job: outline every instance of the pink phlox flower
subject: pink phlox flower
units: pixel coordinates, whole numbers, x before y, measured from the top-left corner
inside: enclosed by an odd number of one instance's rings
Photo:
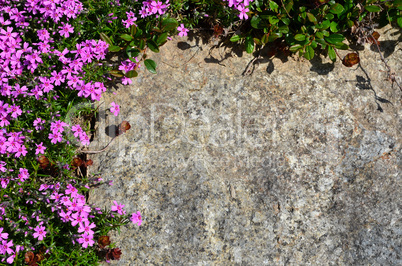
[[[22,182],[23,182],[28,179],[29,179],[29,173],[27,169],[25,168],[20,168],[19,171],[18,177],[21,181]]]
[[[10,234],[7,233],[2,233],[4,228],[2,227],[0,227],[0,238],[3,240],[8,239],[8,235]]]
[[[239,18],[242,19],[246,19],[244,20],[248,19],[247,11],[248,13],[250,10],[242,5],[240,5],[236,8],[240,11]]]
[[[112,102],[111,105],[110,112],[111,112],[116,116],[118,116],[120,111],[120,106],[118,105],[114,102]]]
[[[8,113],[9,111],[11,113],[11,117],[16,118],[22,114],[22,110],[21,110],[20,106],[18,106],[14,104],[12,106],[8,107]]]
[[[183,26],[185,25],[183,24],[181,24],[177,29],[179,32],[178,36],[179,35],[181,37],[183,37],[188,35],[187,33],[189,30]]]
[[[118,212],[118,214],[122,215],[126,213],[123,209],[125,206],[126,205],[118,204],[117,201],[114,201],[114,204],[116,205],[112,205],[111,210],[114,211]]]
[[[51,81],[53,83],[57,86],[61,85],[61,83],[65,81],[65,80],[64,76],[60,73],[58,73],[55,71],[54,71],[50,74],[52,74]]]
[[[157,14],[155,13],[159,13],[160,15],[164,14],[164,10],[167,6],[161,2],[159,1],[152,1],[151,3],[152,9],[152,13]]]
[[[22,155],[24,157],[27,153],[26,147],[24,145],[20,145],[17,150],[15,154],[15,157],[18,158]]]
[[[34,228],[35,232],[33,235],[34,238],[38,238],[39,241],[42,241],[44,237],[45,237],[47,232],[44,230],[47,229],[43,226],[38,226]]]
[[[83,248],[87,248],[89,246],[94,246],[92,245],[96,242],[93,241],[93,235],[92,235],[85,233],[81,235],[81,238],[77,239],[77,242],[81,244]]]
[[[51,123],[50,129],[55,133],[56,132],[60,132],[60,133],[64,132],[64,127],[70,126],[68,124],[60,120],[58,120],[56,121]]]
[[[47,147],[43,146],[43,142],[39,143],[41,144],[35,144],[37,147],[35,154],[36,155],[41,154],[45,154],[45,150],[46,148]]]
[[[74,32],[74,26],[73,28],[70,24],[66,23],[62,26],[57,27],[62,30],[59,31],[59,32],[61,36],[66,37],[64,38],[68,38],[70,36],[69,34]]]
[[[61,220],[64,222],[69,222],[71,219],[71,213],[73,212],[69,211],[67,213],[62,210],[59,214],[62,218]]]
[[[96,227],[95,223],[90,223],[90,221],[86,219],[81,223],[79,224],[78,233],[80,233],[84,232],[90,235],[93,235],[94,233],[95,232],[91,229]]]
[[[131,79],[127,77],[123,77],[122,80],[122,84],[127,85],[132,84],[132,80]]]
[[[50,133],[49,135],[49,139],[50,139],[52,144],[55,144],[59,142],[62,142],[63,138],[62,140],[62,134],[60,132],[56,132],[54,133]]]
[[[68,184],[67,187],[66,191],[65,189],[65,194],[67,195],[71,194],[71,197],[76,197],[78,193],[78,192],[77,188],[76,188],[70,184]],[[70,204],[71,206],[71,203]]]
[[[80,140],[82,144],[82,145],[86,146],[90,144],[90,139],[88,135],[84,132],[82,132],[79,136]]]
[[[74,136],[77,137],[83,132],[83,131],[80,125],[78,124],[73,126],[72,126],[71,130],[74,132]]]
[[[132,213],[132,215],[130,219],[133,224],[138,224],[139,227],[142,223],[142,219],[140,211],[135,212],[137,213]]]

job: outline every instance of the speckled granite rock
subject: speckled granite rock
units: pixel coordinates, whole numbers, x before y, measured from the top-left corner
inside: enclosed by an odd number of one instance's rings
[[[311,62],[290,58],[286,63],[278,59],[260,61],[251,76],[241,76],[252,56],[222,48],[210,50],[211,46],[196,39],[175,39],[162,48],[160,54],[152,55],[158,65],[158,75],[153,75],[144,71],[128,86],[119,88],[116,95],[110,94],[104,96],[104,109],[113,101],[121,105],[121,113],[117,118],[102,111],[96,138],[89,149],[95,150],[104,146],[112,138],[105,133],[105,127],[116,125],[125,119],[132,124],[131,130],[118,138],[105,152],[91,156],[95,164],[88,170],[101,173],[104,180],[114,180],[114,185],[97,188],[90,195],[90,202],[102,207],[111,207],[113,200],[126,205],[127,213],[139,210],[143,213],[143,224],[140,228],[131,224],[121,228],[121,234],[114,233],[111,237],[124,252],[120,261],[111,262],[116,265],[159,265],[163,264],[186,265],[327,265],[348,264],[401,265],[402,222],[401,217],[401,91],[387,81],[379,55],[368,46],[360,52],[362,68],[346,68],[338,61],[333,66],[327,58],[316,59]],[[401,77],[402,61],[402,45],[396,41],[402,35],[394,30],[389,30],[380,38],[390,40],[382,43],[389,64]],[[384,112],[377,111],[379,105]]]

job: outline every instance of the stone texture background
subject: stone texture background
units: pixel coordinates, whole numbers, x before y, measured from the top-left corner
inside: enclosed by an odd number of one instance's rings
[[[319,265],[352,264],[401,265],[402,222],[401,217],[401,90],[387,81],[379,55],[367,45],[360,53],[361,67],[346,68],[338,61],[333,65],[328,58],[318,57],[311,62],[291,57],[285,62],[277,58],[260,60],[251,76],[241,76],[253,56],[223,47],[215,48],[198,38],[176,38],[161,48],[161,53],[150,56],[158,63],[158,75],[153,75],[143,69],[130,86],[119,87],[116,94],[106,94],[101,109],[108,108],[113,100],[121,106],[121,114],[116,118],[107,111],[101,111],[96,136],[89,149],[94,150],[104,147],[111,138],[106,129],[127,119],[132,125],[131,130],[121,136],[104,152],[91,156],[95,164],[88,169],[91,173],[101,172],[105,181],[114,180],[114,186],[104,185],[92,191],[89,200],[98,206],[110,208],[114,200],[126,205],[127,214],[139,210],[143,216],[143,225],[139,227],[130,224],[121,228],[121,234],[113,233],[111,238],[123,252],[122,258],[112,265],[286,265],[314,264]],[[381,32],[382,49],[391,67],[401,76],[402,59],[401,31],[386,29]]]

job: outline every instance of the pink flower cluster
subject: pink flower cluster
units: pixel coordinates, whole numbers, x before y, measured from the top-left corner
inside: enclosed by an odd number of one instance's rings
[[[232,7],[236,9],[241,13],[238,15],[240,19],[248,19],[248,17],[247,12],[251,11],[247,8],[253,0],[223,0],[228,2],[228,6],[230,7],[234,6]]]
[[[85,248],[89,246],[93,246],[94,242],[93,238],[94,232],[92,229],[96,227],[95,223],[91,222],[89,219],[94,217],[91,214],[91,208],[86,203],[85,196],[78,193],[77,187],[76,189],[72,184],[68,184],[66,189],[65,189],[64,193],[59,193],[59,189],[55,188],[51,194],[50,198],[55,204],[56,202],[56,207],[52,207],[52,211],[56,211],[60,217],[61,220],[66,223],[71,223],[72,226],[77,227],[77,232],[82,234],[75,240]],[[48,186],[47,190],[48,189],[52,189],[52,186]]]
[[[24,137],[21,132],[14,132],[6,133],[6,129],[2,129],[1,131],[0,129],[0,154],[14,154],[15,157],[18,158],[21,156],[25,156],[27,154],[27,150],[24,144],[25,135]]]
[[[12,240],[9,241],[7,240],[9,235],[8,233],[3,233],[4,228],[2,227],[0,227],[0,251],[0,255],[5,255],[3,256],[11,255],[7,258],[6,262],[11,265],[14,261],[15,256],[16,257],[15,253],[17,253],[22,250],[25,248],[19,245],[16,245],[14,251],[12,248],[14,245]],[[5,258],[1,261],[4,262]]]
[[[79,141],[80,139],[82,145],[86,146],[90,144],[90,140],[88,135],[82,130],[81,126],[77,124],[77,125],[72,126],[72,128],[71,128],[73,132],[75,137],[79,138]]]
[[[52,144],[55,144],[59,142],[62,142],[62,134],[64,131],[64,127],[70,126],[68,124],[60,120],[54,122],[52,122],[50,128],[50,130],[53,132],[49,134],[49,139],[50,139]]]
[[[111,210],[114,212],[116,212],[120,215],[125,215],[126,213],[126,211],[122,209],[126,206],[125,205],[117,203],[117,201],[114,201],[114,205],[111,206]],[[138,210],[136,213],[132,213],[131,217],[130,219],[133,224],[137,224],[139,227],[142,223],[142,219],[141,214]],[[112,216],[113,218],[113,215]]]
[[[148,1],[143,1],[143,5],[139,13],[141,16],[141,18],[144,18],[148,16],[155,15],[157,17],[164,14],[169,6],[170,6],[169,1],[170,0],[165,1],[165,3],[158,1],[146,0]]]

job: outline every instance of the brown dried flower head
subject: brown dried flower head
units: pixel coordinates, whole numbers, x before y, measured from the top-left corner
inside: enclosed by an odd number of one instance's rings
[[[118,129],[120,134],[123,133],[124,133],[131,128],[131,126],[128,121],[123,121],[119,126],[119,128]]]
[[[356,64],[358,64],[360,61],[360,59],[357,53],[350,53],[346,55],[342,61],[343,65],[345,65],[347,67],[351,67]]]
[[[48,158],[46,156],[42,155],[40,156],[39,156],[37,160],[38,160],[39,165],[42,169],[46,169],[50,164],[50,162]]]
[[[83,165],[83,160],[77,157],[73,158],[71,165],[73,167],[79,167]]]
[[[85,164],[87,166],[93,165],[93,161],[90,159],[86,161]]]
[[[110,245],[111,242],[110,241],[109,236],[105,236],[107,235],[103,236],[100,236],[98,240],[98,243],[101,248],[105,248],[103,247]]]
[[[36,264],[35,255],[32,251],[29,251],[25,253],[25,263],[29,265],[33,265],[35,262]]]
[[[118,248],[114,248],[110,250],[109,251],[106,255],[106,259],[108,260],[112,259],[113,260],[119,260],[122,253],[120,249]]]

